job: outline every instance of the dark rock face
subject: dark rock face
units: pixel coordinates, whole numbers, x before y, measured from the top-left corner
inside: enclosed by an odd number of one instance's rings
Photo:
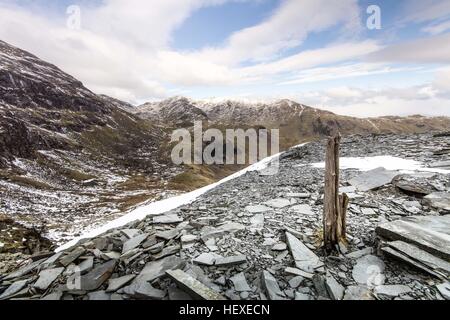
[[[84,87],[82,83],[59,69],[55,66],[43,61],[27,52],[11,46],[0,40],[1,65],[0,74],[0,96],[3,103],[19,107],[23,109],[37,107],[51,109],[66,109],[74,111],[103,112],[107,112],[110,108],[100,99],[94,94]]]

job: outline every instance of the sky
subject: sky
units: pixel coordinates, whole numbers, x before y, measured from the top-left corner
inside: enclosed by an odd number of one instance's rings
[[[0,39],[26,50],[54,64],[83,82],[91,91],[109,95],[136,105],[175,96],[184,96],[196,99],[233,99],[249,101],[271,101],[279,99],[291,99],[301,103],[342,114],[360,117],[391,115],[450,115],[450,0],[148,0],[0,0]]]

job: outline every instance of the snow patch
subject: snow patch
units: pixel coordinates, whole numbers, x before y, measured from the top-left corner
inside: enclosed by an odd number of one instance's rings
[[[375,169],[383,166],[386,170],[397,170],[406,172],[410,172],[419,171],[441,173],[446,174],[450,174],[450,170],[439,169],[435,168],[429,168],[425,167],[422,163],[418,161],[391,156],[376,156],[372,157],[343,157],[339,159],[340,165],[340,169],[357,169],[361,171],[367,171]],[[310,164],[313,167],[318,168],[322,168],[326,167],[324,162]]]

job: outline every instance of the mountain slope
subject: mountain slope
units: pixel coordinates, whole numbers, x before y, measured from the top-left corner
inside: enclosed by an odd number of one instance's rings
[[[206,115],[203,120],[207,120],[210,126],[237,128],[254,127],[276,128],[280,129],[280,138],[281,148],[285,149],[302,142],[326,136],[338,130],[342,135],[354,134],[403,133],[420,133],[447,130],[450,126],[450,118],[444,117],[429,118],[420,116],[400,117],[385,117],[364,119],[338,115],[328,111],[317,109],[286,99],[270,103],[250,103],[230,100],[219,102],[196,101],[181,97],[177,97],[151,104],[153,112],[152,117],[148,117],[149,104],[145,104],[137,108],[136,115],[158,121],[159,117],[155,116],[156,110],[161,114],[167,115],[162,119],[176,124],[183,116],[183,121],[189,123],[198,119],[192,116],[188,122],[186,117],[203,111]]]
[[[178,171],[172,165],[164,146],[168,135],[159,127],[128,112],[133,106],[112,98],[95,94],[83,86],[81,82],[52,65],[27,52],[0,41],[0,193],[0,212],[10,215],[20,222],[46,225],[50,234],[58,237],[80,232],[83,227],[111,219],[124,210],[144,201],[157,198],[168,189],[167,182]]]

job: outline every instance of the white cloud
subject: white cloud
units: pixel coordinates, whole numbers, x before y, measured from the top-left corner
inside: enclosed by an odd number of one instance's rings
[[[318,0],[283,0],[282,4],[270,18],[259,24],[236,32],[227,40],[224,47],[214,48],[208,48],[197,54],[203,59],[229,65],[235,65],[244,61],[266,61],[277,57],[280,51],[299,46],[311,32],[319,32],[343,23],[347,29],[358,33],[360,26],[359,8],[356,0],[342,0],[338,1]]]
[[[450,20],[440,23],[437,23],[431,24],[427,26],[422,29],[423,32],[428,33],[432,35],[435,35],[443,33],[449,30],[450,30]]]
[[[206,49],[195,52],[178,52],[171,49],[171,35],[193,12],[201,7],[219,5],[229,1],[260,1],[256,0],[184,0],[140,1],[105,0],[97,7],[83,5],[81,13],[81,31],[67,29],[64,18],[55,19],[52,14],[45,15],[14,5],[15,0],[0,4],[0,38],[31,52],[53,63],[82,81],[85,85],[93,90],[132,102],[146,98],[164,97],[170,93],[164,87],[171,85],[183,87],[205,85],[228,85],[257,80],[292,67],[299,68],[321,64],[320,60],[312,56],[313,52],[293,56],[289,59],[281,59],[278,64],[262,64],[254,69],[239,68],[239,63],[249,59],[257,61],[277,56],[282,51],[299,45],[310,33],[319,32],[333,26],[343,25],[349,29],[358,26],[359,21],[357,0],[345,0],[331,3],[325,0],[283,0],[277,10],[263,22],[252,27],[237,32],[230,36],[224,48]],[[345,58],[337,53],[334,59],[329,51],[328,56],[322,55],[323,61],[340,61]],[[306,64],[302,59],[310,60]]]
[[[446,64],[450,63],[450,33],[432,37],[409,41],[403,43],[392,45],[370,55],[368,60],[371,61],[396,62],[407,63],[431,63],[436,64],[441,63]]]
[[[385,64],[373,63],[354,63],[352,64],[347,64],[328,67],[324,67],[308,69],[301,71],[291,78],[280,83],[280,85],[288,85],[323,81],[347,78],[351,78],[365,76],[372,76],[382,74],[418,70],[418,68],[409,68],[403,67],[395,68]]]
[[[355,42],[335,44],[319,49],[304,51],[279,60],[274,62],[259,64],[255,66],[247,67],[241,70],[244,74],[251,75],[273,75],[283,72],[296,71],[321,65],[350,60],[357,59],[381,48],[375,41],[369,40],[361,42]]]
[[[450,14],[450,2],[447,0],[409,0],[405,2],[405,10],[403,19],[403,22],[417,22],[415,23],[425,22],[442,19],[448,17]]]

